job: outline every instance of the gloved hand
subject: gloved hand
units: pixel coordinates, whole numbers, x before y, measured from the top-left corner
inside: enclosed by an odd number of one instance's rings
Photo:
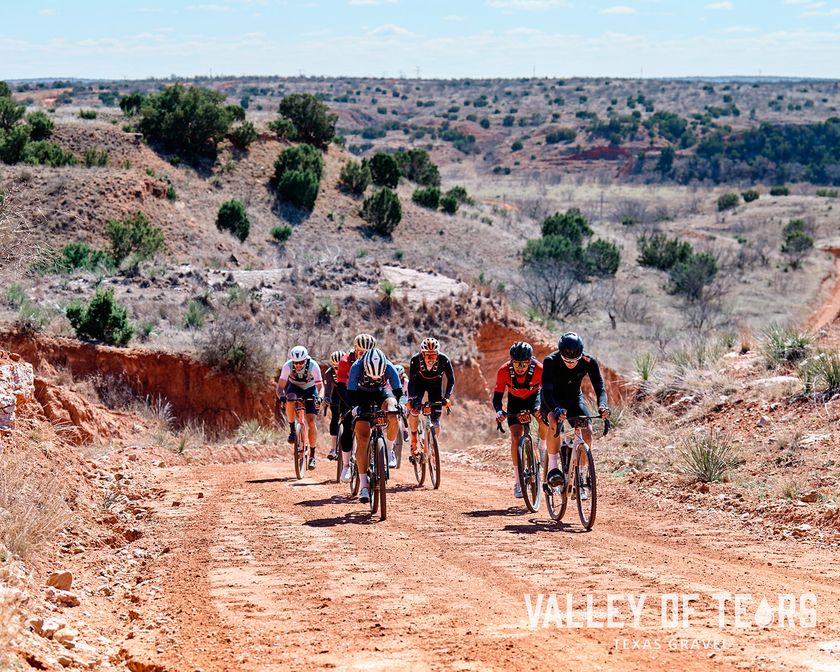
[[[559,422],[566,419],[566,409],[560,407],[556,407],[553,412],[554,417],[556,422]]]
[[[602,418],[605,419],[609,417],[611,412],[609,408],[610,407],[608,407],[604,405],[599,405],[598,411]]]
[[[352,406],[351,413],[352,417],[358,417],[359,413],[359,408],[358,406],[354,406],[353,408]]]
[[[506,416],[506,415],[505,411],[501,410],[497,410],[495,416],[496,414],[496,418],[497,422],[501,422]]]
[[[443,401],[443,404],[445,408],[449,409],[451,405],[451,402],[449,398],[445,398]]]

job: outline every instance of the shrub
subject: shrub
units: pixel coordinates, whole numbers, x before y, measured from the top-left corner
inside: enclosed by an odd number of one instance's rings
[[[678,453],[684,462],[684,471],[692,475],[696,480],[704,482],[716,482],[728,479],[729,472],[740,464],[740,459],[734,444],[729,436],[718,430],[705,430],[688,435],[683,441]]]
[[[740,203],[740,198],[738,194],[733,192],[728,192],[720,196],[717,201],[717,205],[718,211],[724,211],[735,207]]]
[[[511,152],[516,152],[522,150],[524,145],[523,144],[520,140],[517,140],[512,143],[511,148]]]
[[[250,229],[250,222],[243,203],[237,200],[228,200],[221,205],[217,215],[216,226],[220,231],[226,230],[243,242],[247,239]]]
[[[391,189],[384,187],[363,201],[362,216],[372,227],[376,231],[384,235],[390,235],[399,223],[402,215],[400,202],[398,197]]]
[[[361,162],[353,160],[349,160],[342,168],[339,179],[339,183],[340,187],[349,192],[356,195],[363,194],[371,182],[372,178],[369,165],[365,162]]]
[[[799,374],[804,383],[806,393],[810,394],[819,390],[825,398],[832,396],[835,392],[840,391],[840,355],[835,351],[820,351],[813,357],[805,361],[800,368]]]
[[[300,144],[283,150],[275,161],[273,183],[278,184],[286,172],[293,170],[309,172],[320,182],[324,167],[323,159],[320,153],[314,146],[307,144]]]
[[[556,144],[562,142],[567,144],[573,142],[577,136],[577,129],[573,128],[561,128],[546,134],[545,139],[546,144]]]
[[[580,245],[585,237],[591,236],[593,232],[586,218],[578,208],[573,208],[562,214],[556,213],[545,218],[541,225],[541,232],[544,237],[551,236],[559,236],[569,240],[576,245]]]
[[[30,143],[30,138],[31,128],[26,124],[19,124],[6,131],[0,129],[0,160],[8,164],[14,164],[26,159],[27,148]]]
[[[138,92],[134,92],[121,98],[119,104],[120,108],[126,116],[133,116],[139,113],[142,107],[145,97],[144,95]]]
[[[293,123],[298,140],[325,149],[333,139],[335,132],[335,123],[337,119],[337,115],[330,113],[328,107],[314,95],[307,93],[300,93],[287,96],[280,102],[279,111],[282,116],[287,118]]]
[[[78,162],[72,153],[63,151],[57,144],[46,141],[36,141],[30,142],[24,147],[22,160],[26,163],[33,165],[46,165],[52,167],[72,166]]]
[[[394,156],[402,176],[411,181],[426,186],[439,186],[441,181],[438,168],[431,160],[427,152],[422,149],[417,148],[406,151],[398,151]]]
[[[247,149],[251,144],[257,140],[258,135],[253,123],[249,121],[245,121],[230,132],[230,138],[233,145],[240,149]]]
[[[285,117],[280,117],[268,123],[269,130],[277,135],[278,139],[290,141],[297,139],[297,131],[292,121]]]
[[[186,313],[184,317],[184,328],[195,330],[202,328],[209,312],[209,308],[204,302],[198,301],[190,301],[187,307]]]
[[[10,97],[4,96],[0,96],[0,131],[8,130],[15,126],[20,119],[22,119],[25,113],[25,106],[19,104]]]
[[[94,110],[80,110],[79,117],[86,120],[91,120],[97,118],[97,112]]]
[[[175,84],[158,93],[149,96],[143,100],[141,111],[142,118],[139,123],[139,129],[150,142],[155,143],[185,159],[193,161],[206,156],[215,157],[217,144],[226,136],[233,120],[233,112],[223,105],[226,96],[219,92],[193,86],[186,88],[180,84]]]
[[[742,193],[741,195],[745,202],[745,203],[749,203],[758,199],[760,195],[758,191],[754,190],[749,190]]]
[[[319,182],[316,176],[309,171],[291,170],[283,174],[277,187],[277,193],[279,198],[299,208],[312,209],[316,201],[319,189]]]
[[[84,165],[89,168],[96,167],[106,167],[109,163],[109,153],[105,150],[98,150],[94,148],[89,148],[85,151],[84,158]]]
[[[392,189],[396,188],[399,182],[400,172],[396,159],[390,154],[379,152],[372,157],[368,163],[372,178],[374,184]]]
[[[837,198],[840,193],[837,189],[828,189],[822,188],[824,189],[816,189],[816,196],[820,197],[831,198]]]
[[[652,267],[662,270],[668,270],[678,263],[687,260],[692,253],[692,248],[690,244],[677,238],[669,239],[662,233],[655,233],[651,235],[642,235],[637,238],[637,242],[639,249],[638,263],[643,266]]]
[[[175,189],[173,185],[169,184],[166,191],[166,197],[170,202],[174,202],[177,198],[177,194]]]
[[[26,120],[31,130],[30,136],[34,140],[44,140],[49,137],[54,127],[54,123],[45,112],[39,110],[28,114]]]
[[[701,298],[704,288],[713,281],[718,269],[716,257],[709,253],[703,253],[692,253],[686,260],[677,262],[669,271],[670,283],[668,289],[669,293],[684,295],[692,301]]]
[[[770,196],[789,196],[790,192],[789,188],[783,185],[781,186],[775,186],[770,189]]]
[[[760,347],[768,366],[775,367],[784,363],[795,363],[805,358],[812,343],[812,337],[805,331],[798,331],[792,327],[786,327],[773,323],[766,328],[763,333]]]
[[[86,244],[79,241],[65,245],[60,256],[54,261],[54,270],[59,273],[80,270],[94,271],[99,270],[112,270],[116,265],[113,257],[106,252],[99,250],[93,250]]]
[[[231,315],[217,319],[210,328],[200,346],[201,361],[213,368],[236,374],[249,383],[260,385],[271,370],[270,353],[264,344],[261,336],[247,320],[235,315]]]
[[[454,186],[447,191],[446,194],[453,197],[461,204],[466,204],[473,205],[473,200],[469,196],[466,190],[463,186]]]
[[[601,239],[590,242],[586,249],[586,256],[590,274],[597,276],[614,276],[619,268],[621,254],[617,244]]]
[[[457,197],[448,192],[440,198],[441,209],[445,214],[454,215],[457,211],[460,204]]]
[[[125,346],[133,336],[133,328],[128,319],[126,308],[120,305],[114,298],[113,289],[104,289],[100,287],[89,302],[76,302],[67,307],[66,315],[78,338],[98,340],[110,345]]]
[[[435,209],[439,206],[441,198],[440,189],[437,187],[423,187],[415,190],[412,195],[412,201],[421,206],[426,208]]]
[[[286,225],[279,225],[272,228],[271,234],[273,239],[278,243],[283,244],[289,240],[293,232],[292,226]]]
[[[111,244],[111,255],[117,265],[121,264],[126,257],[133,254],[140,260],[151,258],[164,244],[164,234],[162,229],[151,224],[148,218],[141,212],[137,212],[135,215],[124,220],[110,220],[106,226],[106,236]]]

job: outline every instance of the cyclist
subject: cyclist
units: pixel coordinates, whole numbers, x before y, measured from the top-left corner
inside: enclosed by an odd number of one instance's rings
[[[306,347],[299,345],[292,348],[289,352],[290,359],[283,365],[277,385],[277,396],[290,424],[289,443],[294,443],[296,438],[295,423],[295,404],[286,404],[286,400],[293,401],[299,398],[305,400],[305,412],[310,445],[309,470],[314,469],[316,464],[315,452],[317,443],[317,432],[315,420],[320,402],[324,392],[324,385],[319,365],[310,357]]]
[[[581,385],[584,377],[588,375],[597,398],[598,411],[602,418],[607,418],[610,412],[607,395],[599,365],[596,359],[584,351],[583,340],[574,332],[567,332],[560,337],[557,350],[546,356],[543,365],[543,390],[541,410],[547,419],[552,430],[556,430],[557,423],[567,417],[588,416],[590,412],[582,394]],[[553,431],[548,434],[548,469],[547,480],[551,486],[561,486],[564,482],[564,472],[560,469],[558,456],[560,437],[555,437]],[[593,439],[591,421],[579,421],[582,429],[582,437],[591,449]],[[564,465],[567,458],[563,455]]]
[[[397,415],[398,409],[397,399],[403,394],[397,371],[380,349],[374,348],[367,351],[361,359],[354,362],[350,370],[347,387],[348,396],[353,408],[353,413],[356,417],[355,435],[358,448],[356,457],[360,481],[359,501],[365,503],[370,501],[369,483],[367,474],[368,464],[367,446],[370,436],[370,416],[366,413],[372,405],[389,412],[386,434],[386,444],[389,456],[389,468],[397,466],[394,448],[398,427]]]
[[[352,350],[341,358],[336,373],[336,389],[342,402],[343,412],[342,419],[343,429],[341,450],[342,463],[343,467],[341,477],[341,482],[347,482],[351,479],[350,460],[353,442],[352,418],[348,410],[352,408],[347,395],[347,385],[350,370],[354,362],[361,358],[364,353],[376,346],[376,338],[368,333],[360,333],[355,337]]]
[[[336,377],[337,371],[341,358],[348,353],[338,350],[331,353],[329,361],[330,365],[324,374],[325,390],[325,396],[324,413],[326,416],[328,408],[330,413],[330,421],[329,432],[331,437],[336,437],[338,432],[338,427],[343,405],[338,391],[336,388]],[[337,453],[337,447],[333,438],[328,456],[328,460],[336,460],[338,456]]]
[[[543,379],[543,367],[534,355],[532,346],[526,342],[516,340],[509,349],[510,359],[501,365],[497,373],[492,401],[498,423],[506,417],[510,432],[514,485],[513,491],[516,498],[523,498],[518,476],[518,466],[517,445],[526,428],[518,421],[518,414],[523,411],[528,411],[538,420],[539,434],[539,450],[541,455],[545,454],[547,428],[543,419],[537,411],[540,407],[540,390]],[[503,410],[502,402],[506,389],[508,394],[507,411]]]
[[[409,426],[411,434],[411,449],[410,462],[414,463],[417,451],[419,415],[424,395],[428,394],[428,402],[442,402],[448,409],[455,381],[453,368],[450,359],[440,351],[440,344],[437,339],[430,337],[421,341],[420,350],[410,359],[408,381],[408,392]],[[440,424],[441,408],[434,408],[430,419],[439,432]],[[445,392],[442,385],[444,375],[447,380]]]

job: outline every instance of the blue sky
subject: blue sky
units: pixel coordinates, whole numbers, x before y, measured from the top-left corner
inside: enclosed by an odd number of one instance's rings
[[[43,77],[132,78],[204,75],[208,74],[397,76],[452,77],[593,76],[638,77],[740,75],[771,75],[840,78],[840,0],[615,0],[166,0],[143,0],[136,2],[4,0],[0,30],[0,79]]]

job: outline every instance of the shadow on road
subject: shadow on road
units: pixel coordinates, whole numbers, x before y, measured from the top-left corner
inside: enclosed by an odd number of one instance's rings
[[[525,507],[512,506],[505,509],[477,510],[464,512],[463,515],[476,518],[503,516],[521,516],[528,511]]]
[[[350,511],[343,515],[327,518],[317,519],[305,521],[305,526],[318,527],[330,527],[348,524],[366,525],[375,523],[380,521],[379,515],[371,517],[368,511]]]
[[[575,527],[567,523],[542,520],[531,518],[528,524],[508,525],[502,528],[503,531],[519,534],[533,534],[541,532],[546,532],[557,533],[562,532],[576,534],[586,533],[587,531],[581,527]]]
[[[279,483],[287,482],[293,480],[293,477],[279,477],[275,478],[255,479],[245,481],[248,484],[256,484]]]

